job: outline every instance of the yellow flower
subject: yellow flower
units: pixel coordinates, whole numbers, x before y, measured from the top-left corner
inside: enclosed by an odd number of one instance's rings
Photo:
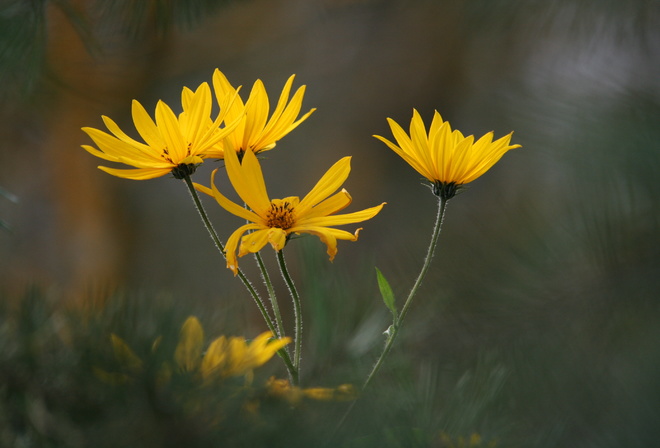
[[[475,142],[472,135],[466,137],[458,130],[452,131],[449,122],[445,122],[436,110],[428,133],[421,117],[417,110],[413,110],[409,136],[393,119],[387,119],[398,145],[378,135],[373,135],[386,144],[416,170],[433,184],[433,193],[445,199],[449,199],[455,195],[457,188],[474,180],[486,172],[509,150],[520,147],[522,145],[510,145],[511,133],[493,142],[493,131],[489,132]]]
[[[238,271],[236,249],[239,257],[260,251],[268,242],[277,251],[281,251],[291,234],[307,233],[317,235],[327,247],[327,253],[332,261],[337,252],[337,239],[356,241],[360,228],[353,233],[329,227],[364,221],[373,217],[381,210],[384,204],[357,212],[341,215],[330,216],[347,207],[352,201],[351,197],[345,189],[333,194],[347,178],[350,171],[350,157],[343,158],[334,164],[308,194],[301,200],[297,197],[289,197],[282,199],[269,199],[260,165],[254,153],[250,151],[246,152],[241,163],[234,151],[227,151],[225,159],[228,176],[235,190],[249,208],[245,208],[231,201],[221,194],[215,186],[214,179],[217,170],[213,172],[211,179],[212,189],[196,184],[195,189],[214,197],[220,206],[249,222],[236,230],[229,238],[226,245],[227,266],[235,275]],[[252,230],[247,236],[242,234]]]
[[[297,405],[305,398],[321,401],[351,401],[356,399],[358,395],[357,389],[352,384],[343,384],[335,388],[327,388],[319,387],[302,389],[296,386],[292,386],[289,381],[272,377],[266,383],[267,395],[276,398],[284,400],[288,402],[292,405]]]
[[[206,380],[243,376],[251,377],[253,369],[261,366],[271,359],[280,349],[291,342],[291,338],[274,339],[272,332],[264,332],[248,343],[243,337],[233,337],[229,338],[222,336],[212,341],[204,353],[204,331],[198,319],[190,315],[182,325],[179,341],[174,353],[174,362],[180,372],[192,373]],[[98,376],[104,381],[115,384],[119,384],[130,381],[131,377],[143,372],[143,362],[121,338],[112,333],[111,340],[115,358],[122,367],[123,373],[109,373],[99,369],[95,369]],[[167,382],[172,374],[169,364],[163,364],[159,370],[158,374],[160,382]],[[161,340],[159,336],[152,345],[152,352],[156,352]]]
[[[193,173],[197,165],[202,163],[205,158],[222,158],[222,152],[219,148],[222,140],[241,123],[238,119],[231,120],[221,129],[220,124],[225,121],[235,96],[226,95],[220,105],[221,111],[215,120],[211,120],[212,97],[208,83],[202,83],[194,92],[184,86],[182,93],[182,113],[177,117],[169,106],[162,101],[158,102],[155,111],[155,123],[137,99],[132,102],[132,116],[136,129],[146,143],[137,141],[125,134],[113,120],[105,116],[101,117],[112,135],[98,129],[87,127],[81,129],[93,139],[99,149],[86,145],[81,145],[85,150],[102,159],[135,167],[135,169],[119,169],[102,166],[97,167],[113,176],[137,180],[151,179],[172,173],[175,178],[180,179]]]
[[[472,433],[467,440],[464,436],[460,436],[454,441],[446,432],[440,432],[440,441],[442,442],[442,446],[448,448],[495,448],[497,444],[496,440],[492,440],[486,444],[478,433]]]
[[[248,343],[244,338],[240,337],[227,338],[223,336],[214,340],[210,345],[203,359],[200,370],[204,378],[212,377],[217,375],[221,377],[242,376],[250,373],[253,369],[261,366],[273,357],[284,346],[291,342],[291,338],[273,339],[273,334],[269,331],[261,334]]]
[[[271,359],[280,349],[291,342],[291,338],[273,339],[273,335],[270,331],[262,333],[249,343],[243,337],[233,337],[229,338],[222,336],[211,342],[206,352],[202,355],[204,337],[202,328],[197,318],[192,316],[187,319],[182,327],[179,343],[175,351],[175,360],[182,371],[199,372],[204,379],[251,375],[254,369],[261,366]]]
[[[227,114],[226,120],[231,121],[241,119],[240,123],[227,139],[227,144],[242,157],[243,153],[249,150],[256,153],[272,149],[279,140],[294,129],[316,110],[312,109],[300,118],[296,120],[301,108],[306,86],[299,87],[289,102],[289,96],[295,75],[291,75],[286,83],[274,110],[269,120],[269,100],[264,86],[261,80],[257,80],[254,84],[248,99],[245,105],[239,96],[233,104]],[[213,76],[213,86],[219,103],[225,102],[227,96],[233,97],[237,92],[220,70],[216,69]]]

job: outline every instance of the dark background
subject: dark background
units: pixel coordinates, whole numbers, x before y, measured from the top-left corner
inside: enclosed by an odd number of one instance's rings
[[[2,116],[0,187],[18,197],[18,204],[0,196],[0,216],[12,229],[0,232],[0,284],[9,300],[37,282],[59,303],[81,307],[94,293],[137,291],[174,297],[191,314],[206,314],[206,324],[233,333],[262,330],[258,314],[211,244],[182,183],[168,178],[137,182],[112,177],[94,168],[100,163],[79,147],[90,142],[80,127],[102,127],[100,115],[109,115],[131,134],[130,101],[136,97],[151,112],[160,98],[176,109],[182,86],[196,87],[218,68],[246,95],[255,79],[263,79],[273,104],[289,74],[296,73],[295,86],[308,85],[302,112],[316,106],[317,112],[264,156],[263,166],[271,198],[305,194],[336,159],[352,154],[352,172],[345,186],[355,199],[349,212],[388,201],[382,213],[365,224],[358,243],[340,242],[335,263],[328,263],[323,246],[313,238],[292,242],[286,251],[306,309],[308,378],[362,377],[377,354],[388,318],[378,296],[373,266],[378,266],[392,283],[400,305],[422,263],[435,213],[435,200],[416,173],[371,134],[391,137],[386,116],[406,127],[415,107],[429,123],[435,109],[465,134],[514,133],[512,143],[522,144],[450,202],[434,263],[393,354],[392,372],[405,371],[409,405],[427,417],[423,425],[457,433],[511,434],[522,446],[639,447],[657,444],[660,413],[660,254],[659,223],[660,125],[659,3],[655,1],[508,1],[249,0],[228,2],[146,2],[144,11],[128,1],[4,2],[0,11]],[[226,238],[241,222],[206,200],[218,232]],[[207,184],[214,161],[199,169],[194,180]],[[399,385],[399,378],[385,371],[382,382]],[[249,274],[255,274],[250,256],[240,260]],[[274,257],[268,247],[263,255],[270,264]]]

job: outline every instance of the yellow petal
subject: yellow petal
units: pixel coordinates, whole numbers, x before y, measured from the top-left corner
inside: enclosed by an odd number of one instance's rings
[[[210,90],[208,83],[202,83],[193,94],[188,107],[184,105],[181,122],[181,130],[185,141],[191,144],[192,148],[199,152],[206,148],[199,148],[197,147],[209,124],[212,104]]]
[[[329,258],[331,262],[337,254],[337,239],[333,230],[337,230],[319,226],[301,226],[291,230],[294,232],[309,233],[315,235],[326,245]],[[353,235],[344,231],[339,231],[349,235],[352,239]],[[348,237],[343,239],[349,239]]]
[[[265,215],[266,211],[270,209],[270,204],[261,168],[255,154],[250,151],[244,153],[242,163],[238,161],[238,156],[232,151],[226,151],[225,156],[226,167],[229,178],[236,191],[243,201],[257,214],[262,217]]]
[[[355,386],[348,384],[343,384],[336,388],[307,388],[302,390],[306,398],[323,401],[348,401],[355,400],[358,394]]]
[[[129,164],[164,166],[169,163],[161,159],[154,154],[146,154],[141,152],[131,145],[107,133],[97,129],[91,128],[82,128],[89,136],[96,143],[100,150],[110,156],[123,159]]]
[[[177,364],[183,371],[190,372],[196,370],[200,364],[204,336],[202,326],[196,317],[190,316],[184,323],[181,330],[179,342],[175,350],[174,358]]]
[[[332,166],[322,177],[307,195],[301,200],[299,206],[295,209],[300,216],[304,216],[310,209],[328,197],[340,188],[343,183],[347,178],[350,172],[350,166],[351,156],[341,159]]]
[[[242,149],[247,150],[253,150],[252,146],[266,125],[269,111],[269,104],[268,97],[263,84],[261,80],[257,80],[254,84],[245,108],[246,114],[245,132],[242,144]]]
[[[251,367],[245,363],[247,351],[247,345],[245,339],[240,337],[232,337],[229,342],[229,347],[228,352],[229,360],[225,375],[230,376],[238,376],[244,374]]]
[[[119,158],[115,156],[105,153],[91,146],[87,145],[81,145],[81,147],[91,154],[102,159],[114,162],[119,162]]]
[[[113,333],[111,336],[111,342],[113,347],[114,355],[118,362],[132,372],[137,372],[141,370],[142,366],[142,362],[125,342],[125,341]]]
[[[164,149],[166,145],[156,125],[144,108],[137,100],[133,100],[132,105],[132,114],[135,127],[140,135],[149,146],[155,150],[160,149]]]
[[[361,222],[370,219],[380,212],[383,207],[386,203],[379,204],[380,205],[363,210],[351,213],[338,215],[324,216],[315,217],[307,219],[300,219],[297,223],[295,227],[302,226],[334,226]],[[293,227],[290,231],[295,231]]]
[[[187,143],[181,133],[178,120],[176,116],[168,105],[162,101],[158,101],[155,114],[157,126],[162,136],[172,161],[177,164],[187,156]]]
[[[198,144],[200,147],[199,152],[203,150],[204,156],[215,158],[224,158],[224,151],[221,144],[222,140],[232,136],[236,133],[239,126],[244,123],[244,115],[242,114],[238,117],[232,120],[228,118],[231,109],[234,102],[241,99],[238,95],[238,90],[234,93],[229,95],[220,104],[221,111],[213,122],[209,125],[207,131],[199,137]],[[220,125],[224,120],[225,126],[221,128]]]
[[[227,361],[227,340],[225,336],[221,336],[213,341],[209,346],[205,354],[200,368],[203,377],[206,378],[223,370]]]
[[[172,167],[166,168],[154,168],[132,169],[116,169],[102,166],[98,166],[99,169],[114,176],[134,180],[145,180],[160,177],[169,173],[172,171]]]
[[[113,133],[116,137],[135,148],[142,152],[146,154],[154,155],[151,147],[135,140],[123,132],[119,127],[113,120],[106,116],[101,117],[109,131]]]
[[[255,253],[261,250],[269,241],[269,233],[271,229],[261,229],[247,235],[243,236],[239,247],[238,256],[241,257],[249,253]]]
[[[286,239],[288,232],[282,229],[278,228],[272,228],[268,230],[268,241],[271,245],[275,251],[279,251],[283,249],[286,243]]]
[[[505,152],[521,145],[508,146],[511,134],[492,142],[492,132],[483,136],[475,142],[472,135],[465,137],[459,130],[452,130],[448,122],[444,121],[439,113],[435,110],[432,122],[427,133],[423,120],[417,110],[413,109],[413,116],[410,122],[409,133],[405,132],[402,127],[392,119],[387,119],[398,146],[387,139],[377,135],[373,135],[383,142],[416,170],[433,183],[451,184],[462,185],[475,179],[492,167],[502,156]]]
[[[263,135],[277,135],[273,131],[281,120],[282,115],[286,107],[290,92],[295,76],[296,75],[291,75],[286,82],[283,88],[276,106],[267,125],[263,129]],[[298,106],[298,110],[289,123],[290,124],[299,112],[300,106]]]
[[[352,202],[352,198],[346,189],[342,189],[341,191],[323,201],[312,208],[309,212],[305,213],[304,217],[299,217],[298,221],[305,219],[305,220],[317,217],[326,216],[333,214],[347,207]]]
[[[236,276],[238,272],[238,263],[236,255],[236,252],[238,245],[239,240],[243,234],[248,230],[254,229],[258,229],[261,227],[253,223],[247,224],[240,227],[235,231],[231,235],[228,239],[225,247],[226,253],[227,266]]]
[[[215,176],[218,170],[217,169],[212,172],[211,179],[212,190],[197,183],[192,183],[198,191],[209,195],[215,198],[217,203],[223,208],[233,214],[249,221],[256,222],[260,222],[261,218],[254,213],[228,199],[223,195],[220,192],[215,185]]]

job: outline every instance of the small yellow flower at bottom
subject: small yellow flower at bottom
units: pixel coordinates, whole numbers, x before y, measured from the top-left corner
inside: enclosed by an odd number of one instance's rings
[[[290,405],[297,405],[305,398],[320,401],[351,401],[356,399],[358,395],[357,388],[350,384],[345,384],[341,385],[336,388],[327,388],[319,387],[302,389],[296,386],[292,386],[288,380],[271,377],[266,384],[267,395],[279,399],[287,401]]]
[[[249,342],[241,337],[227,338],[223,336],[213,341],[208,347],[201,364],[200,371],[204,379],[212,379],[216,377],[224,378],[232,376],[238,376],[251,375],[253,369],[261,366],[271,359],[278,351],[291,342],[291,338],[274,339],[273,334],[269,331],[261,334]]]
[[[204,380],[237,376],[251,375],[253,369],[261,366],[271,359],[280,349],[291,342],[290,338],[275,339],[270,331],[261,334],[248,343],[244,337],[233,337],[229,338],[222,336],[211,342],[204,354],[202,353],[204,338],[202,326],[196,317],[192,316],[183,323],[180,339],[175,352],[175,360],[181,370],[189,372],[199,372]]]
[[[182,374],[190,374],[203,381],[245,376],[250,380],[253,370],[265,364],[282,348],[291,342],[290,338],[275,339],[270,331],[261,334],[249,342],[243,337],[220,337],[211,342],[204,353],[204,332],[199,320],[193,316],[189,316],[182,326],[179,340],[174,352],[174,364]],[[115,358],[122,368],[122,373],[109,373],[99,369],[95,369],[99,377],[106,382],[118,384],[128,381],[144,372],[143,362],[123,340],[112,333],[111,340]],[[160,382],[167,382],[173,373],[168,363],[161,365],[158,373]],[[162,338],[158,337],[152,347],[155,352]]]
[[[493,142],[493,132],[487,133],[475,142],[472,135],[466,137],[458,130],[452,130],[449,122],[444,121],[436,110],[428,132],[418,111],[413,109],[413,116],[410,123],[410,134],[406,133],[400,125],[390,118],[387,119],[394,137],[398,145],[383,137],[377,135],[373,136],[382,141],[422,175],[432,183],[434,194],[444,199],[450,199],[461,186],[475,180],[487,171],[509,150],[520,147],[521,145],[510,145],[511,133]]]
[[[238,270],[237,251],[239,257],[259,251],[269,242],[275,251],[281,251],[291,234],[308,233],[318,236],[327,247],[327,252],[332,262],[337,252],[337,240],[357,241],[359,229],[352,233],[330,227],[360,222],[370,219],[380,212],[385,203],[361,211],[339,215],[334,214],[350,205],[352,198],[345,189],[335,193],[346,179],[350,171],[350,157],[344,157],[333,165],[302,200],[294,196],[281,199],[269,199],[260,165],[254,153],[246,151],[241,164],[236,153],[232,151],[225,151],[226,170],[233,187],[249,209],[232,202],[219,192],[214,181],[217,170],[213,172],[211,179],[211,189],[199,184],[194,184],[197,190],[214,197],[219,205],[231,213],[250,222],[238,228],[227,240],[226,249],[227,267],[237,274]],[[245,232],[254,231],[244,236]]]
[[[446,448],[494,448],[498,445],[496,440],[491,440],[485,443],[481,435],[477,433],[473,433],[467,438],[460,436],[454,440],[446,432],[441,432],[440,435],[441,447]]]

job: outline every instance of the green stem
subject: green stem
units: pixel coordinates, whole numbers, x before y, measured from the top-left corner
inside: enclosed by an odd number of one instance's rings
[[[226,258],[225,249],[223,244],[219,238],[210,221],[189,175],[185,175],[183,179],[187,186],[196,208],[208,232],[216,247],[224,258]],[[263,301],[256,290],[239,267],[237,275],[240,279],[254,300],[266,323],[270,331],[275,335],[280,335],[270,316]],[[287,368],[289,375],[292,380],[298,377],[297,369],[292,362],[288,351],[282,349],[277,352],[283,360]]]
[[[295,328],[294,343],[295,347],[294,352],[294,366],[299,373],[300,371],[302,338],[302,319],[300,298],[294,283],[290,276],[284,259],[283,250],[277,251],[277,256],[281,273],[289,289],[293,302],[293,308],[295,319]],[[298,384],[298,378],[296,378],[294,384]]]
[[[382,366],[396,339],[404,319],[421,284],[427,273],[430,266],[441,229],[446,207],[447,200],[439,197],[438,204],[438,210],[430,244],[428,250],[425,261],[419,274],[410,292],[398,317],[390,328],[391,330],[382,353],[364,383],[362,389],[364,391]]]
[[[362,387],[362,392],[366,389],[382,366],[391,349],[400,329],[401,325],[420,286],[430,266],[440,232],[446,208],[447,199],[439,198],[437,215],[430,243],[424,264],[405,302],[400,314],[395,320],[390,330],[386,343],[382,352],[364,383]],[[353,401],[340,420],[335,429],[335,434],[346,420],[357,402]]]
[[[275,322],[278,331],[277,336],[281,338],[285,337],[285,331],[275,291],[269,275],[259,251],[254,254],[260,270],[262,278],[266,286],[276,320]]]

